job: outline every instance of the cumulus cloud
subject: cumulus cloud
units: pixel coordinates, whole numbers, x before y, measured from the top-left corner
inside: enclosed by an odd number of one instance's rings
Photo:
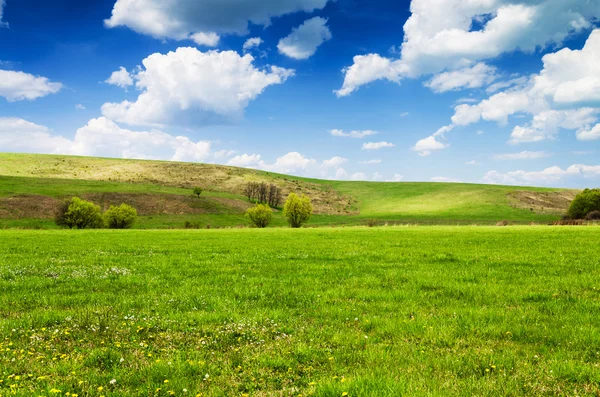
[[[533,160],[538,159],[547,158],[551,156],[551,154],[543,151],[523,151],[516,153],[509,153],[494,155],[493,158],[497,160]]]
[[[228,161],[228,165],[258,169],[287,174],[296,174],[313,177],[342,179],[346,178],[347,173],[341,166],[349,160],[345,158],[337,156],[321,161],[307,157],[297,152],[290,152],[277,158],[271,163],[264,160],[260,154],[244,154],[236,156]]]
[[[360,139],[377,134],[377,132],[375,131],[369,130],[355,131],[345,132],[342,130],[336,129],[334,129],[329,131],[332,136],[341,137],[348,137],[353,138]]]
[[[11,118],[0,118],[0,147],[5,151],[36,153],[62,154],[147,159],[157,159],[179,161],[205,161],[210,155],[211,143],[207,141],[194,142],[187,137],[179,136],[173,136],[157,130],[147,131],[133,131],[121,128],[113,122],[102,117],[88,121],[87,125],[77,130],[73,139],[69,139],[52,133],[48,128],[21,119]]]
[[[457,183],[462,181],[459,179],[447,177],[439,176],[431,178],[432,183],[433,182],[444,183]]]
[[[489,66],[484,63],[479,63],[471,67],[467,67],[456,70],[444,72],[436,75],[425,85],[430,88],[435,92],[438,93],[470,88],[477,88],[488,85],[498,78],[496,68]]]
[[[406,66],[397,61],[393,61],[387,58],[382,57],[377,54],[370,54],[366,55],[356,55],[353,60],[353,65],[342,70],[345,76],[344,82],[342,88],[333,92],[339,97],[347,96],[356,91],[361,86],[377,80],[386,79],[395,83],[399,83],[401,79],[401,75],[407,70]]]
[[[359,164],[371,165],[375,164],[379,164],[383,161],[379,159],[372,159],[374,160],[360,161],[359,160]]]
[[[109,78],[105,82],[109,84],[117,86],[122,88],[126,88],[133,85],[134,83],[132,76],[127,70],[126,68],[121,66],[117,71],[113,72]]]
[[[75,107],[76,110],[86,110],[86,107],[82,104],[76,104]]]
[[[600,124],[596,124],[595,126],[589,129],[587,128],[580,129],[577,133],[577,139],[581,141],[597,140],[600,139]]]
[[[509,142],[515,144],[553,139],[564,129],[576,131],[576,137],[581,140],[595,139],[596,133],[595,126],[600,118],[600,28],[591,32],[582,50],[573,50],[566,48],[542,57],[543,67],[539,74],[532,75],[525,84],[521,81],[508,85],[508,89],[496,93],[486,99],[474,104],[460,104],[455,107],[451,125],[444,128],[471,125],[482,120],[495,122],[506,126],[511,116],[531,116],[531,121],[514,127]]]
[[[441,142],[438,139],[435,135],[433,135],[426,138],[419,140],[411,150],[418,152],[419,155],[424,157],[430,155],[434,151],[440,150],[446,148],[448,145]]]
[[[225,3],[221,0],[205,0],[201,1],[193,0],[117,0],[113,8],[111,17],[105,21],[105,25],[110,28],[121,26],[126,26],[139,33],[148,35],[160,39],[168,38],[178,40],[193,39],[203,45],[216,45],[215,41],[219,34],[233,34],[244,35],[248,33],[248,23],[264,26],[268,26],[273,18],[299,11],[311,12],[324,7],[328,0],[236,0],[232,2]]]
[[[365,143],[362,145],[362,149],[365,150],[378,150],[384,148],[389,148],[397,146],[395,144],[384,141],[381,142],[373,142]]]
[[[331,39],[332,35],[327,25],[327,19],[319,17],[315,17],[306,21],[298,27],[293,29],[290,35],[280,40],[278,44],[278,48],[279,52],[291,58],[299,60],[307,59],[313,55],[321,44]]]
[[[592,26],[591,21],[599,16],[600,0],[541,0],[534,2],[525,2],[517,0],[412,0],[411,5],[411,16],[404,26],[404,40],[399,59],[384,58],[376,54],[369,54],[370,58],[377,59],[377,65],[365,63],[363,58],[355,57],[354,65],[345,70],[345,79],[343,87],[338,93],[347,95],[362,85],[380,79],[387,79],[396,82],[405,77],[417,77],[449,70],[456,70],[483,60],[492,59],[514,50],[533,51],[537,48],[560,43],[572,33],[580,32]],[[361,70],[361,79],[355,79],[355,66]],[[381,65],[388,65],[383,74]]]
[[[263,40],[259,37],[253,37],[255,38],[250,38],[245,41],[243,45],[243,51],[246,52],[258,47],[263,43]]]
[[[357,173],[352,174],[351,179],[355,181],[365,181],[368,179],[365,173],[359,172]]]
[[[394,176],[389,182],[400,182],[404,180],[404,176],[396,173]]]
[[[504,173],[499,172],[494,170],[489,172],[484,176],[483,181],[490,184],[527,185],[551,185],[559,182],[569,177],[582,177],[587,178],[600,176],[600,165],[591,166],[589,165],[576,164],[564,169],[557,166],[550,167],[540,171],[528,171],[520,170]]]
[[[52,82],[46,77],[37,76],[19,71],[0,70],[0,95],[10,102],[25,100],[32,100],[52,94],[57,93],[63,87],[61,83]]]
[[[283,83],[286,79],[294,75],[293,70],[272,66],[266,69],[258,69],[253,64],[254,58],[248,54],[241,56],[233,51],[215,51],[203,52],[191,47],[183,47],[167,54],[156,53],[143,60],[143,67],[133,75],[136,87],[141,93],[135,102],[107,103],[102,106],[103,115],[112,120],[132,125],[152,126],[159,127],[164,125],[180,123],[203,124],[213,124],[240,118],[248,104],[271,85]]]
[[[213,32],[207,33],[201,32],[191,34],[190,39],[197,44],[203,46],[212,47],[216,47],[219,43],[220,39],[219,35]]]

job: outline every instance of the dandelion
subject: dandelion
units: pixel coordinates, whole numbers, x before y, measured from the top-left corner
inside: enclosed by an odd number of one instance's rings
[[[100,392],[104,390],[105,389],[101,386],[97,388],[97,391]]]
[[[112,385],[116,384],[117,380],[116,382],[116,379],[111,379],[109,383]]]
[[[348,392],[343,392],[341,396],[344,397],[348,396],[349,395]]]

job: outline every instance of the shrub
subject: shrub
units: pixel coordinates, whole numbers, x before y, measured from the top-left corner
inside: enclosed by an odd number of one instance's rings
[[[582,193],[578,194],[572,202],[568,211],[569,216],[574,219],[582,219],[586,217],[586,215],[593,211],[600,211],[600,189],[585,189]]]
[[[498,226],[508,226],[509,224],[509,222],[505,220],[499,222],[495,225]]]
[[[600,220],[600,210],[596,210],[588,213],[585,218],[587,220]]]
[[[287,218],[289,223],[292,228],[300,228],[304,224],[309,221],[313,212],[313,207],[310,198],[304,195],[301,197],[292,192],[288,197],[285,204],[283,213]]]
[[[134,208],[126,204],[122,204],[117,207],[111,205],[109,209],[105,212],[104,216],[107,227],[113,229],[128,229],[132,227],[135,222],[137,218],[137,210]]]
[[[254,207],[247,210],[246,215],[250,220],[250,221],[255,227],[262,228],[266,228],[270,224],[272,217],[272,209],[267,205],[259,204]]]
[[[200,222],[193,222],[187,221],[184,223],[184,227],[187,229],[200,229]]]
[[[100,207],[90,202],[75,197],[61,205],[58,212],[55,220],[56,220],[57,225],[80,229],[93,228],[101,228],[103,225],[103,218],[101,212]]]
[[[193,194],[197,196],[199,199],[203,191],[202,188],[198,187],[194,187],[193,190]]]
[[[368,219],[367,222],[367,226],[369,227],[373,227],[377,226],[378,223],[376,219]]]

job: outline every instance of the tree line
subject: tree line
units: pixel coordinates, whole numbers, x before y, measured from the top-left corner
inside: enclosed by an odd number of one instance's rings
[[[273,184],[262,183],[256,182],[251,182],[247,184],[244,190],[244,194],[249,200],[259,204],[266,204],[272,208],[278,208],[282,200],[282,193],[281,189],[277,186]]]

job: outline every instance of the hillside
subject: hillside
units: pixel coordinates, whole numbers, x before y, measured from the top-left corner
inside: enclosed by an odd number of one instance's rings
[[[432,224],[471,223],[492,224],[502,219],[515,223],[546,222],[556,219],[565,211],[576,192],[571,190],[450,183],[400,183],[329,181],[296,177],[248,169],[206,164],[95,158],[48,155],[0,154],[0,227],[52,227],[52,219],[55,207],[62,199],[75,195],[91,200],[106,208],[111,204],[130,203],[137,208],[141,216],[138,228],[180,228],[185,221],[201,222],[202,227],[236,226],[245,224],[244,211],[251,205],[241,193],[249,181],[263,181],[279,185],[285,193],[294,192],[306,194],[312,198],[316,211],[312,225],[363,224],[370,218],[379,222]],[[189,189],[195,186],[201,186],[205,191],[200,199],[193,197]],[[274,226],[281,226],[286,223],[278,211],[274,218]]]

